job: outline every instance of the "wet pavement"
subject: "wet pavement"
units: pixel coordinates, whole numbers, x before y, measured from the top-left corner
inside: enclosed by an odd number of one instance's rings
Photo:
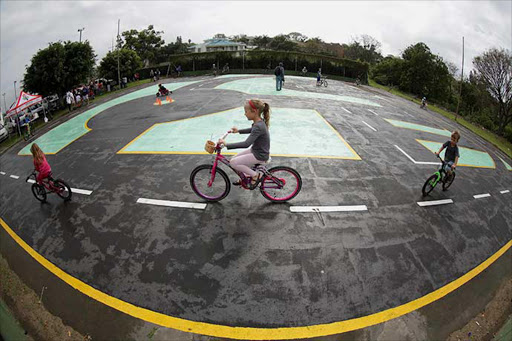
[[[177,88],[172,96],[175,102],[154,107],[155,96],[143,96],[110,107],[87,120],[88,132],[47,157],[55,177],[64,179],[74,188],[93,191],[90,195],[74,193],[71,202],[64,202],[53,193],[44,205],[37,202],[24,179],[33,167],[31,157],[17,155],[25,145],[16,145],[0,158],[0,218],[35,251],[69,275],[104,293],[135,306],[185,320],[232,327],[279,328],[311,326],[343,321],[378,313],[421,298],[468,273],[511,241],[512,209],[512,173],[500,159],[511,165],[512,161],[495,147],[453,122],[403,99],[332,80],[327,88],[317,88],[313,78],[288,77],[285,86],[291,93],[286,95],[268,93],[250,96],[250,86],[238,91],[226,83],[243,80],[244,87],[254,78],[259,87],[266,79],[272,87],[272,77],[248,77],[244,78],[201,78],[198,82]],[[124,147],[156,124],[196,118],[240,107],[248,97],[264,99],[273,108],[316,110],[355,152],[361,160],[314,157],[273,156],[271,166],[283,165],[295,168],[302,175],[303,187],[299,195],[288,203],[272,204],[257,192],[233,188],[227,198],[218,203],[208,203],[204,210],[137,204],[139,198],[201,203],[189,185],[190,172],[198,165],[212,162],[212,156],[205,153],[177,154],[119,153]],[[386,118],[448,131],[458,128],[463,136],[458,146],[486,153],[495,162],[492,168],[459,166],[454,184],[444,193],[439,185],[426,199],[420,194],[424,181],[437,170],[436,157],[417,139],[442,143],[450,138],[432,132],[394,126]],[[289,208],[299,206],[346,206],[365,205],[364,211],[295,213]],[[417,202],[451,199],[451,204],[422,207]],[[213,131],[221,132],[231,127],[211,125],[204,133],[205,142]],[[276,134],[293,134],[294,125],[275,127]],[[312,96],[317,93],[356,99],[346,101]],[[315,124],[320,140],[325,132]],[[286,144],[286,138],[275,137],[280,144]],[[311,138],[304,136],[303,143],[314,143]],[[187,139],[186,134],[176,134],[176,139]]]

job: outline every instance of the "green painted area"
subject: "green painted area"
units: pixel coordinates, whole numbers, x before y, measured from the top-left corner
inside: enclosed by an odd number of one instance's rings
[[[339,101],[366,105],[376,107],[382,107],[377,103],[363,99],[354,97],[315,92],[311,92],[286,89],[286,82],[281,91],[276,91],[276,83],[274,77],[257,77],[259,78],[242,79],[225,83],[218,85],[215,89],[231,90],[253,95],[266,95],[285,96],[306,98],[323,99]]]
[[[463,166],[473,167],[488,168],[496,168],[494,161],[488,153],[467,148],[461,147],[459,145],[459,150],[460,156],[459,160],[458,165]],[[433,152],[437,152],[441,147],[443,143],[421,140],[416,140],[421,144],[428,149]],[[444,159],[445,150],[443,150],[440,155]]]
[[[23,329],[8,308],[4,301],[0,299],[0,325],[1,323],[0,332],[0,339],[9,340],[29,340],[25,333]]]
[[[55,154],[75,140],[86,134],[89,130],[86,125],[87,121],[98,114],[116,105],[120,104],[143,97],[156,95],[157,89],[157,85],[142,89],[128,94],[104,103],[77,116],[56,127],[34,141],[34,143],[37,143],[46,154]],[[170,83],[163,84],[166,88],[172,91],[191,84],[197,83],[199,81],[192,81],[188,82]],[[17,155],[30,155],[30,149],[31,143],[21,150]]]
[[[361,159],[334,129],[317,111],[308,109],[280,108],[273,108],[271,115],[270,127],[271,141],[271,155],[288,156],[300,156],[350,159],[359,160]],[[242,129],[250,127],[251,122],[245,118],[243,106],[214,114],[166,123],[156,124],[122,149],[119,153],[152,153],[187,154],[206,153],[204,149],[205,141],[211,138],[215,141],[226,131],[235,126]],[[244,141],[249,135],[234,134],[228,136],[227,141],[232,142]],[[241,150],[233,150],[229,152],[238,152]]]
[[[447,130],[434,128],[427,126],[397,120],[389,119],[384,119],[387,121],[393,125],[393,126],[403,128],[415,130],[423,131],[444,136],[451,137],[451,132]]]
[[[498,157],[502,162],[508,171],[512,171],[512,166],[509,164],[504,160],[500,157]]]

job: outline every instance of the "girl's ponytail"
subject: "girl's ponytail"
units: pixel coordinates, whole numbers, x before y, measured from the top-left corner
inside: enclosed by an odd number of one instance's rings
[[[264,102],[263,114],[263,118],[265,123],[268,129],[270,122],[270,108],[268,103]]]

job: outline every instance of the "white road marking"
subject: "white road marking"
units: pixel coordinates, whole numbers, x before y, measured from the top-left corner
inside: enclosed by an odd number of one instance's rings
[[[74,193],[88,195],[92,194],[92,191],[88,190],[81,189],[71,188],[71,192]],[[27,182],[30,183],[36,183],[36,181],[32,179],[28,179]]]
[[[291,206],[290,209],[291,212],[299,213],[314,212],[338,212],[361,211],[367,211],[367,205],[354,205],[352,206]]]
[[[501,194],[505,194],[511,192],[508,190],[503,190],[505,191],[500,191]]]
[[[418,205],[423,207],[428,206],[440,205],[447,204],[452,204],[454,200],[450,199],[445,199],[443,200],[439,200],[427,201],[417,202]]]
[[[404,151],[399,147],[397,145],[393,145],[400,151],[415,164],[428,165],[440,165],[440,163],[438,162],[428,162],[416,161]]]
[[[19,176],[14,175],[10,175],[10,177],[15,179],[19,179]]]
[[[0,172],[1,175],[6,175],[6,173],[4,172]]]
[[[350,114],[352,114],[350,111],[343,107],[341,107],[343,110]]]
[[[379,116],[377,113],[370,109],[366,109],[371,112],[377,116]]]
[[[92,191],[88,190],[81,189],[71,188],[71,192],[74,193],[88,195],[92,194]]]
[[[374,131],[377,132],[377,130],[364,121],[362,121],[364,124]]]
[[[184,202],[176,201],[160,200],[143,198],[139,198],[136,203],[149,204],[154,205],[171,207],[186,208],[201,209],[205,209],[207,205],[208,204],[202,203],[196,203]]]
[[[191,88],[190,91],[194,90],[196,88]]]
[[[492,196],[488,193],[487,193],[485,194],[474,195],[474,198],[477,199],[488,197]]]

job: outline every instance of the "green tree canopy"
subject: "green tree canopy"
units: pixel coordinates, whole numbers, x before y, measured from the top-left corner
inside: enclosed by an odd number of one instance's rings
[[[131,77],[136,71],[142,67],[141,59],[136,52],[128,49],[121,49],[113,52],[109,52],[101,61],[98,70],[100,76],[109,79],[118,79],[118,63],[117,58],[119,53],[119,61],[120,77]]]
[[[94,51],[88,41],[82,42],[81,43],[68,41],[63,43],[59,41],[55,43],[50,43],[47,48],[39,50],[31,59],[31,63],[26,69],[24,76],[24,90],[45,96],[53,94],[63,94],[72,87],[88,81],[92,74],[95,62],[95,56]]]
[[[496,102],[498,107],[497,113],[495,120],[498,127],[498,134],[502,135],[506,126],[512,121],[512,54],[507,50],[493,48],[474,58],[473,63],[476,70],[475,76],[485,87],[488,92]]]
[[[285,51],[293,51],[297,50],[297,43],[291,40],[285,35],[278,35],[273,38],[269,45],[270,48],[274,50]]]
[[[353,39],[352,43],[346,46],[345,57],[356,60],[366,61],[372,65],[378,62],[383,58],[380,52],[381,43],[374,38],[368,35],[362,35],[351,39]]]
[[[158,54],[158,50],[166,43],[161,37],[162,31],[156,31],[152,25],[149,25],[148,28],[140,31],[133,29],[122,33],[124,40],[123,49],[128,49],[136,52],[139,57],[147,64],[156,61]]]

